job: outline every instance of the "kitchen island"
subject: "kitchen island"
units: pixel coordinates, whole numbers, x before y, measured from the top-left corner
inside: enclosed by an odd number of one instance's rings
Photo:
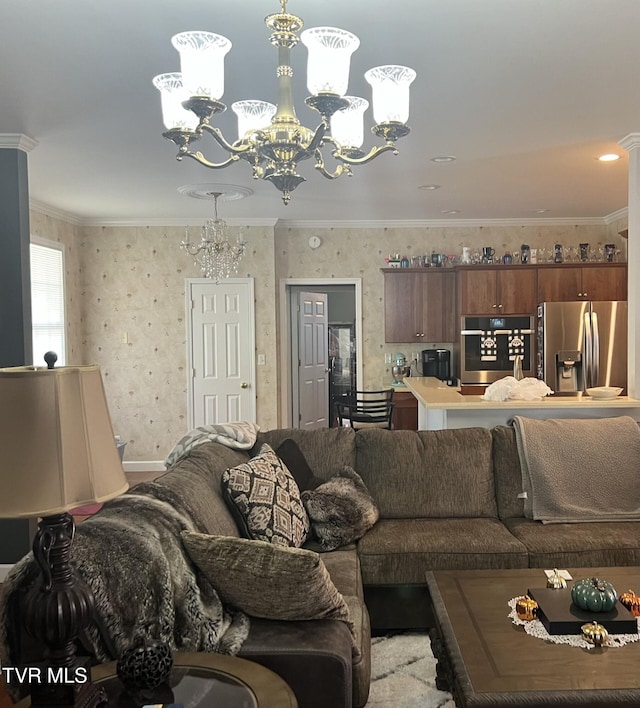
[[[458,387],[449,387],[436,378],[408,377],[403,380],[407,389],[412,392],[418,402],[418,430],[434,430],[469,427],[493,427],[497,425],[506,425],[516,415],[539,419],[558,418],[599,418],[629,415],[640,422],[640,400],[623,395],[611,400],[595,400],[585,395],[571,396],[557,396],[551,395],[537,401],[486,401],[479,395],[462,395]]]

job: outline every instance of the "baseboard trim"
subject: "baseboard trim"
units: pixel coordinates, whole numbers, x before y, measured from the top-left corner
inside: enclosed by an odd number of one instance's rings
[[[164,472],[166,469],[165,465],[163,461],[123,461],[123,471],[132,473],[139,472]]]

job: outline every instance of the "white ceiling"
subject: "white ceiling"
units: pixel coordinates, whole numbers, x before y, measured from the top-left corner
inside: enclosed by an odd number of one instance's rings
[[[190,161],[176,162],[174,145],[163,139],[159,94],[150,81],[155,74],[179,70],[179,57],[169,41],[176,32],[202,28],[228,36],[234,45],[226,60],[225,103],[249,97],[276,101],[276,51],[269,43],[263,17],[279,10],[279,0],[56,0],[3,0],[0,51],[0,133],[23,133],[39,142],[29,156],[30,199],[82,223],[174,223],[210,215],[212,204],[180,195],[177,188],[186,184],[212,182],[242,185],[255,191],[248,199],[221,204],[220,215],[229,219],[315,221],[375,220],[602,219],[627,206],[627,158],[617,142],[629,133],[640,132],[640,0],[289,0],[288,10],[303,17],[306,27],[331,24],[357,33],[362,43],[353,57],[349,93],[371,97],[362,75],[367,68],[395,62],[416,68],[418,76],[412,87],[410,135],[399,142],[400,156],[385,154],[350,177],[328,182],[307,163],[301,168],[308,181],[298,188],[286,208],[272,184],[253,181],[244,161],[215,172]],[[312,128],[317,116],[305,107],[306,47],[293,49],[297,116]],[[235,138],[235,118],[229,109],[217,122],[228,137]],[[600,163],[595,158],[606,151],[624,155],[617,163]],[[432,156],[456,155],[455,163],[435,164]],[[220,158],[205,136],[198,147]],[[436,191],[420,191],[419,185],[440,184]]]

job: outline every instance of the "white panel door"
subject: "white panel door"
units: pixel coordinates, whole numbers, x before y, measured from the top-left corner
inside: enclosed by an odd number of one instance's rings
[[[229,279],[216,283],[208,279],[187,280],[188,337],[190,370],[189,403],[189,427],[193,428],[204,425],[243,421],[256,422],[255,373],[255,327],[253,278],[248,278]]]
[[[328,427],[328,336],[327,293],[306,293],[299,294],[298,341],[298,364],[299,428],[310,429]]]

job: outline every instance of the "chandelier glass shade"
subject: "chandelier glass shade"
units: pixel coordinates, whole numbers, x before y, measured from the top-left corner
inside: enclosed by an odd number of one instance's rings
[[[212,278],[217,282],[221,279],[227,278],[237,273],[239,263],[245,253],[246,243],[241,233],[239,233],[235,242],[230,241],[227,222],[218,217],[217,202],[222,193],[218,192],[211,192],[214,203],[214,218],[207,219],[201,229],[200,243],[191,243],[188,226],[185,233],[185,239],[180,246],[190,255],[205,277]]]
[[[411,68],[394,65],[375,67],[364,74],[372,89],[374,124],[371,131],[383,142],[365,153],[361,148],[364,141],[364,114],[369,104],[365,99],[347,95],[351,56],[361,43],[354,34],[338,28],[322,27],[308,29],[298,35],[304,24],[300,18],[287,12],[287,0],[280,0],[281,11],[266,17],[265,24],[271,32],[270,41],[278,50],[278,100],[277,105],[255,100],[237,101],[231,106],[238,119],[238,138],[230,142],[212,122],[213,117],[227,108],[221,101],[224,91],[224,59],[232,43],[220,35],[208,32],[183,32],[172,37],[172,44],[179,51],[181,71],[156,76],[152,81],[160,93],[165,131],[162,135],[178,146],[178,161],[186,156],[211,169],[221,169],[241,159],[250,163],[253,178],[268,180],[281,192],[285,205],[289,202],[292,191],[305,179],[297,170],[302,160],[312,159],[317,170],[329,180],[352,174],[352,166],[366,164],[387,150],[397,155],[396,141],[408,134],[409,88],[416,75]],[[304,102],[320,114],[321,120],[315,129],[306,128],[296,116],[293,100],[291,50],[300,40],[308,49],[307,88],[311,95]],[[209,135],[225,155],[221,161],[213,162],[191,146],[205,135]],[[331,167],[325,166],[325,153],[336,163]]]

